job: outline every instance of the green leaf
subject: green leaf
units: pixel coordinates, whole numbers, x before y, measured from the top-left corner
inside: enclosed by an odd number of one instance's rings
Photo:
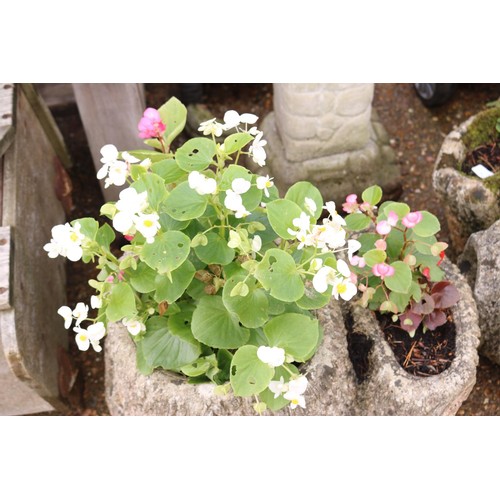
[[[190,188],[188,182],[183,182],[173,189],[168,197],[163,204],[165,212],[174,219],[180,221],[184,221],[199,218],[204,214],[208,201],[208,197],[205,195],[199,195],[195,190]]]
[[[379,236],[375,234],[369,233],[364,233],[359,235],[357,239],[358,239],[359,243],[361,243],[361,247],[358,252],[357,255],[362,255],[368,251],[375,248],[375,243],[379,238]]]
[[[160,367],[167,370],[178,370],[183,366],[192,363],[198,358],[201,353],[200,345],[192,336],[187,329],[179,330],[175,333],[169,328],[169,323],[171,318],[155,316],[146,321],[146,332],[142,341],[142,353],[147,364],[154,367]]]
[[[377,264],[385,261],[387,256],[385,252],[381,250],[375,249],[374,249],[365,253],[363,256],[367,266],[372,267]]]
[[[392,260],[399,259],[401,251],[404,245],[404,235],[401,231],[393,229],[387,236],[386,240],[387,246],[386,252],[390,259]]]
[[[135,316],[137,312],[134,293],[130,285],[124,282],[120,282],[113,286],[110,293],[106,310],[107,319],[111,322],[115,322],[125,318],[130,318]]]
[[[388,215],[391,211],[395,212],[398,216],[400,220],[406,215],[410,212],[410,208],[407,204],[403,203],[395,202],[384,204],[383,214],[380,210],[378,220],[386,220]]]
[[[268,385],[274,374],[274,369],[267,364],[259,360],[257,356],[257,347],[249,345],[240,348],[234,355],[231,363],[230,380],[233,391],[236,396],[247,397],[262,392]]]
[[[375,185],[368,188],[363,191],[361,196],[364,202],[366,202],[373,206],[378,204],[380,201],[382,197],[382,190],[379,186]]]
[[[428,237],[433,235],[440,231],[441,227],[438,219],[432,214],[427,211],[421,211],[422,216],[422,220],[417,224],[413,227],[413,232],[418,236],[424,237]]]
[[[295,262],[291,256],[283,250],[275,249],[271,249],[265,252],[264,257],[257,267],[255,276],[260,282],[266,290],[268,290],[273,297],[284,302],[293,302],[301,298],[304,292],[304,285],[301,276],[297,270]]]
[[[262,198],[263,191],[259,189],[255,186],[252,186],[247,192],[241,195],[242,199],[243,206],[250,212],[254,210],[260,205]]]
[[[264,332],[269,341],[269,345],[283,348],[287,355],[291,355],[297,361],[303,362],[312,356],[314,348],[317,344],[319,333],[319,325],[318,320],[309,317],[303,314],[291,313],[286,313],[273,318],[264,326]]]
[[[301,181],[294,184],[286,193],[285,198],[286,199],[296,203],[303,211],[309,215],[311,215],[306,208],[304,203],[306,197],[312,199],[316,205],[316,209],[313,217],[316,221],[321,214],[323,209],[323,199],[319,190],[309,182],[305,181]]]
[[[402,293],[408,293],[410,289],[412,281],[412,275],[410,267],[405,263],[401,261],[397,261],[390,264],[395,270],[393,275],[384,278],[385,285],[392,291]]]
[[[189,140],[177,150],[175,157],[178,165],[181,169],[187,172],[205,170],[212,162],[213,157],[216,152],[216,146],[213,140],[205,138],[194,138]]]
[[[136,345],[136,363],[137,369],[142,375],[148,376],[154,371],[154,367],[149,364],[144,357],[142,341],[138,341]]]
[[[274,393],[269,390],[267,387],[264,391],[259,394],[259,398],[262,402],[266,403],[267,407],[272,411],[277,411],[281,409],[290,404],[290,401],[286,399],[282,395],[276,398]],[[299,374],[299,371],[295,365],[291,364],[286,364],[283,366],[277,367],[276,366],[274,375],[272,379],[274,381],[279,381],[282,376],[285,383],[289,382],[291,377],[290,372],[286,370],[284,366],[286,366],[289,370],[296,374]]]
[[[144,263],[140,261],[136,270],[131,272],[130,282],[134,289],[140,293],[148,293],[154,291],[156,287],[155,282],[156,276],[158,275],[157,271],[153,269]]]
[[[159,220],[161,227],[165,231],[172,230],[176,230],[181,231],[187,228],[190,224],[192,220],[178,221],[176,220],[166,213],[162,212],[162,207],[160,207]]]
[[[243,326],[250,328],[256,328],[264,325],[268,318],[268,301],[264,290],[256,287],[256,283],[254,279],[247,279],[246,284],[248,287],[248,294],[243,297],[239,295],[231,296],[232,290],[242,281],[248,276],[244,274],[240,273],[231,276],[226,282],[223,289],[222,299],[224,304],[228,310],[236,314]]]
[[[241,149],[253,140],[253,136],[248,133],[243,132],[239,133],[236,133],[229,136],[224,140],[224,152],[229,155]]]
[[[409,230],[407,234],[407,240],[414,240],[414,246],[417,251],[425,255],[433,255],[432,251],[432,247],[437,241],[434,236],[424,237],[416,235],[413,230]]]
[[[228,189],[231,189],[233,180],[237,178],[242,178],[247,181],[252,182],[253,175],[245,168],[238,165],[232,164],[224,170],[221,180],[220,185],[220,190],[224,191]]]
[[[102,206],[100,210],[100,215],[102,215],[106,216],[111,219],[113,219],[117,211],[115,204],[110,202],[103,205]]]
[[[233,261],[235,254],[235,250],[229,247],[228,248],[226,239],[221,237],[215,229],[205,234],[208,240],[208,244],[204,246],[197,246],[194,250],[198,258],[203,262],[207,264],[215,264],[226,265]]]
[[[147,192],[147,197],[148,203],[157,213],[161,203],[165,198],[167,196],[167,192],[163,178],[153,173],[147,173],[141,177],[142,182],[143,182]]]
[[[211,347],[219,348],[234,349],[239,347],[245,344],[249,337],[249,331],[239,325],[239,321],[237,315],[227,310],[220,296],[206,296],[201,298],[197,307],[193,314],[192,327],[193,335],[201,342]]]
[[[83,218],[72,221],[71,226],[75,227],[76,223],[80,223],[80,231],[83,235],[92,240],[95,240],[96,236],[99,226],[98,222],[92,218]]]
[[[151,167],[151,171],[162,178],[165,182],[167,184],[173,183],[186,176],[186,172],[178,167],[177,162],[173,159],[168,159],[153,164]]]
[[[328,290],[322,294],[316,291],[313,286],[311,282],[306,282],[304,294],[296,303],[302,309],[310,310],[317,309],[321,308],[327,305],[330,301],[332,295]]]
[[[370,225],[371,221],[370,217],[364,214],[358,213],[348,214],[345,218],[346,225],[349,230],[356,231],[362,230],[366,228]]]
[[[109,251],[110,244],[114,241],[115,237],[115,233],[113,229],[106,223],[98,229],[95,238],[97,243],[104,248]]]
[[[171,304],[180,298],[192,281],[196,271],[192,263],[188,259],[180,266],[171,273],[172,282],[167,276],[155,273],[154,288],[155,292],[154,299],[158,302],[166,301]]]
[[[161,118],[166,127],[165,131],[163,134],[165,144],[168,148],[173,141],[182,131],[185,125],[187,116],[187,109],[176,97],[172,97],[163,105],[158,110]]]
[[[179,267],[188,257],[190,250],[190,240],[186,235],[179,231],[168,231],[168,232],[157,235],[153,243],[146,243],[143,248],[142,255],[143,260],[152,268],[162,274],[171,272]]]
[[[288,232],[288,229],[297,230],[297,229],[293,224],[293,220],[300,217],[302,210],[297,204],[289,200],[283,199],[278,199],[267,204],[267,213],[269,222],[276,233],[281,237],[285,239],[291,239],[295,238]]]
[[[133,156],[142,161],[146,159],[150,159],[154,163],[164,160],[172,156],[171,155],[164,153],[160,151],[150,150],[142,149],[144,150],[132,150],[127,152]]]
[[[211,368],[215,367],[217,363],[215,354],[205,357],[198,358],[195,362],[184,366],[179,369],[186,375],[190,377],[198,377],[204,374]]]
[[[399,313],[403,313],[406,309],[409,303],[411,296],[411,286],[409,293],[391,292],[389,296],[391,302],[395,304]]]

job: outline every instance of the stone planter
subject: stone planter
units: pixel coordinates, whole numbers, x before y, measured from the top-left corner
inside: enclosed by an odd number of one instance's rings
[[[385,340],[373,315],[356,306],[351,308],[356,330],[363,332],[371,346],[368,356],[369,367],[366,382],[358,383],[348,352],[347,332],[339,305],[336,301],[317,313],[325,333],[324,340],[317,353],[301,370],[308,375],[310,385],[306,393],[307,409],[281,410],[278,415],[453,415],[472,390],[476,378],[476,367],[478,362],[477,347],[479,340],[476,309],[471,290],[454,265],[446,262],[444,270],[460,291],[461,300],[453,309],[457,332],[456,357],[449,369],[434,377],[422,378],[410,375],[399,365]],[[148,377],[139,374],[135,367],[135,347],[126,330],[121,325],[111,325],[105,344],[106,383],[106,400],[112,415],[255,415],[251,400],[213,395],[213,386],[207,384],[194,386],[159,370]]]
[[[469,239],[463,253],[459,258],[458,265],[467,278],[472,289],[477,306],[481,333],[480,353],[484,355],[494,362],[500,365],[500,231],[500,219],[487,230],[474,233]]]
[[[496,110],[488,110],[468,119],[446,137],[438,155],[433,175],[433,187],[445,204],[445,212],[449,227],[453,248],[457,255],[461,253],[469,236],[475,232],[486,229],[500,217],[500,198],[498,193],[489,188],[487,184],[478,177],[465,175],[458,169],[463,162],[468,151],[464,138],[472,126],[477,126],[478,121],[482,120]]]

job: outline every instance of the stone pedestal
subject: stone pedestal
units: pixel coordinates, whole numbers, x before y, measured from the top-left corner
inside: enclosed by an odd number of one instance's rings
[[[333,199],[340,203],[349,193],[361,193],[368,185],[379,184],[387,194],[396,194],[400,188],[399,169],[386,132],[372,108],[374,84],[274,84],[274,112],[268,115],[263,123],[264,138],[268,141],[266,166],[283,194],[294,183],[301,180],[307,180],[317,186],[326,200]]]

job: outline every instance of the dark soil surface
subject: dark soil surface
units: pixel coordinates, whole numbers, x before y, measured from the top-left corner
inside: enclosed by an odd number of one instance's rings
[[[416,95],[411,84],[377,84],[375,88],[374,106],[387,130],[401,167],[403,190],[401,200],[409,204],[413,210],[428,210],[437,215],[442,224],[441,241],[448,241],[448,235],[442,206],[432,191],[432,168],[443,139],[455,126],[484,108],[485,104],[500,97],[500,84],[477,84],[460,85],[454,97],[446,104],[438,108],[428,109],[423,106]],[[66,105],[52,110],[72,156],[74,167],[70,173],[74,187],[73,196],[75,207],[70,219],[88,216],[96,217],[103,202],[83,129],[75,105]],[[74,341],[70,339],[70,359],[74,371],[79,373],[67,399],[68,407],[67,415],[109,415],[104,396],[104,354],[91,351],[83,352],[78,350]],[[262,119],[272,108],[272,84],[205,84],[203,97],[215,116],[221,118],[227,109],[254,113]],[[481,357],[477,377],[477,383],[468,399],[459,410],[458,415],[500,415],[500,367]],[[79,300],[88,303],[92,290],[86,283],[97,274],[92,265],[68,262],[68,305],[73,308]],[[171,84],[146,84],[148,106],[158,107],[173,94],[179,96],[178,86]]]
[[[492,142],[492,143],[480,146],[468,153],[462,165],[461,171],[469,175],[475,175],[471,169],[478,164],[482,164],[494,173],[494,174],[500,172],[500,144],[496,142]]]
[[[377,314],[377,318],[386,339],[393,351],[400,365],[408,372],[413,375],[425,377],[437,375],[447,369],[451,364],[455,356],[456,336],[456,328],[450,315],[447,322],[433,331],[424,332],[422,322],[416,331],[414,337],[410,337],[407,332],[391,321],[390,316]]]

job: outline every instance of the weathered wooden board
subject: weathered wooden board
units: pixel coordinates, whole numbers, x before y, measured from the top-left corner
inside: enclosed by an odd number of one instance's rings
[[[0,310],[8,309],[11,307],[10,300],[10,280],[11,248],[10,227],[0,227]]]
[[[100,149],[107,144],[113,144],[120,150],[128,150],[145,148],[143,140],[138,137],[137,125],[145,109],[145,100],[143,84],[131,83],[110,84],[73,84],[74,93],[93,159],[96,171],[102,167]],[[118,195],[122,188],[114,186],[105,189],[103,180],[101,182],[101,187],[105,201],[113,201],[118,199]]]
[[[15,97],[13,84],[5,83],[0,83],[0,158],[12,142],[14,135],[14,113]]]
[[[27,387],[53,405],[58,405],[58,374],[57,351],[60,346],[67,347],[68,335],[57,313],[57,308],[66,303],[65,290],[65,259],[49,259],[42,246],[51,239],[51,227],[65,221],[64,212],[55,194],[56,172],[55,161],[58,156],[40,121],[22,87],[17,87],[16,122],[16,134],[13,142],[5,153],[3,160],[3,201],[2,226],[10,226],[14,252],[11,258],[10,309],[0,311],[0,331],[3,354],[10,369]],[[46,403],[41,400],[40,408],[46,408]]]

